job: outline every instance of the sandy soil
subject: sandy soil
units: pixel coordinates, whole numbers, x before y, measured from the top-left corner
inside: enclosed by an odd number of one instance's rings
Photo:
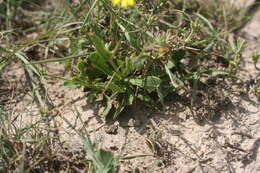
[[[46,78],[46,96],[43,100],[53,106],[52,114],[46,117],[42,108],[40,110],[33,94],[28,87],[28,83],[25,79],[25,74],[19,63],[8,69],[4,76],[7,83],[0,88],[4,91],[8,91],[4,98],[0,101],[5,103],[5,108],[12,113],[12,118],[16,120],[17,126],[23,127],[37,121],[45,122],[48,120],[50,128],[55,129],[60,137],[61,143],[69,148],[75,150],[83,150],[83,142],[76,132],[89,133],[92,140],[102,145],[103,148],[110,150],[118,154],[129,155],[149,154],[154,155],[148,157],[135,159],[123,162],[120,168],[120,172],[124,173],[133,171],[163,173],[260,173],[260,111],[259,100],[252,93],[250,88],[242,87],[238,84],[238,88],[242,89],[243,91],[236,92],[237,88],[229,88],[234,93],[225,92],[219,102],[224,102],[228,99],[228,103],[223,103],[219,110],[214,110],[214,116],[220,117],[214,120],[206,117],[211,117],[213,112],[207,110],[201,113],[206,120],[201,124],[191,115],[192,111],[186,108],[184,104],[173,101],[168,104],[167,109],[165,113],[152,113],[144,109],[138,104],[132,109],[124,115],[119,120],[105,123],[98,117],[97,113],[99,108],[88,104],[85,99],[86,95],[79,89],[70,89],[63,86],[63,82],[55,79]],[[252,63],[251,56],[254,51],[260,51],[260,10],[258,10],[252,19],[238,34],[249,43],[244,53],[239,74],[244,82],[259,78],[259,72]],[[52,74],[62,75],[64,71],[62,64],[56,63],[51,63],[46,66]],[[260,68],[260,64],[256,65]]]

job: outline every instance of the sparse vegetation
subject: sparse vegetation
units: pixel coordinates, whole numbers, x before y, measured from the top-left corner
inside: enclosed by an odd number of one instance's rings
[[[239,11],[229,4],[222,3],[218,0],[197,0],[193,1],[181,0],[156,0],[130,1],[124,5],[122,1],[98,0],[81,0],[77,1],[67,0],[44,1],[12,0],[0,0],[0,74],[4,73],[5,69],[18,62],[23,64],[27,79],[41,110],[39,113],[52,117],[52,110],[55,109],[48,104],[48,100],[44,96],[46,91],[45,82],[46,78],[57,78],[64,81],[64,85],[71,88],[82,88],[82,92],[88,92],[87,101],[93,103],[102,101],[103,108],[99,115],[104,119],[111,117],[115,119],[138,101],[155,110],[164,110],[165,104],[172,94],[183,95],[191,102],[187,103],[190,108],[196,105],[198,94],[207,90],[211,87],[208,81],[227,77],[234,78],[239,67],[241,56],[244,46],[244,40],[228,35],[240,27],[243,16],[238,16]],[[120,156],[116,156],[111,152],[95,147],[89,139],[85,139],[86,145],[83,158],[78,161],[59,158],[57,152],[67,155],[62,149],[55,147],[59,137],[45,126],[46,130],[40,126],[43,120],[28,127],[18,128],[13,124],[9,113],[1,107],[0,112],[0,172],[42,172],[46,171],[53,172],[64,170],[70,171],[79,169],[96,173],[110,173],[117,172],[118,166],[122,160],[148,156],[143,155],[126,158]],[[58,61],[64,65],[67,75],[59,76],[50,73],[44,65]],[[260,57],[256,53],[252,58],[255,64]],[[259,94],[259,87],[254,90]]]

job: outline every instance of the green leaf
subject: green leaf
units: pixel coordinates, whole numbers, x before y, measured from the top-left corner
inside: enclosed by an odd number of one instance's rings
[[[85,78],[84,76],[76,76],[73,78],[73,82],[76,84],[81,85],[79,86],[84,86],[88,85],[88,83]]]
[[[141,68],[142,68],[145,63],[147,59],[147,55],[142,55],[140,56],[131,58],[131,59],[133,66],[134,71],[135,70]]]
[[[105,149],[96,149],[94,144],[88,139],[85,142],[85,150],[88,154],[90,158],[90,160],[85,160],[85,162],[90,162],[91,164],[91,168],[92,172],[99,173],[116,173],[117,167],[116,168],[118,160],[117,157],[114,156],[112,152],[104,150]]]
[[[77,66],[78,68],[81,73],[81,74],[85,75],[87,64],[85,61],[79,61],[77,64]]]
[[[207,74],[212,76],[223,75],[230,75],[228,72],[216,70],[209,70],[201,73]]]
[[[159,88],[159,87],[161,83],[161,79],[157,77],[153,76],[148,76],[148,77],[144,79],[144,88],[148,90],[155,90],[155,89]]]
[[[127,96],[126,100],[127,98],[127,103],[125,104],[129,105],[132,105],[135,97],[134,92],[132,90],[128,90],[127,92]]]
[[[150,105],[153,104],[154,104],[154,102],[149,95],[144,92],[139,92],[137,96],[138,99]]]
[[[76,84],[72,81],[68,80],[66,81],[64,81],[64,86],[68,87],[69,88],[77,88],[80,86]]]
[[[138,155],[128,156],[122,158],[122,160],[129,160],[137,158],[149,157],[153,157],[155,155],[147,154],[142,154]]]
[[[105,73],[100,70],[94,68],[90,66],[91,67],[87,67],[86,71],[85,69],[85,74],[81,74],[84,75],[86,75],[88,78],[88,80],[92,81],[100,79],[105,78],[108,76],[104,74]]]
[[[211,23],[208,19],[201,15],[202,14],[197,13],[196,15],[207,25],[212,33],[216,33],[216,31]]]
[[[192,72],[194,73],[190,73],[186,75],[183,77],[182,76],[182,80],[196,80],[200,78],[201,73],[197,72]]]
[[[125,90],[125,86],[120,85],[113,83],[115,82],[110,82],[108,85],[108,89],[110,89],[113,93],[117,92],[118,93],[124,93],[126,89]]]
[[[101,39],[97,36],[93,34],[89,34],[91,35],[88,35],[90,40],[94,45],[97,51],[102,57],[103,59],[107,59],[108,61],[112,59],[112,52],[109,51],[105,46],[105,45]]]
[[[115,110],[116,108],[115,112],[113,116],[114,119],[118,117],[120,113],[124,110],[127,104],[127,99],[125,98],[123,98],[123,101],[119,102],[119,104],[120,105],[116,106]]]
[[[110,98],[106,96],[106,101],[107,99],[106,104],[106,106],[104,110],[101,114],[101,117],[106,118],[107,116],[111,110],[113,105],[112,102],[113,104],[113,100]]]
[[[100,149],[95,153],[97,158],[99,158],[99,159],[103,165],[105,167],[103,168],[109,169],[113,169],[113,164],[112,164],[114,160],[114,156],[112,152],[101,149]]]
[[[171,60],[169,60],[166,65],[168,69],[173,69],[171,68],[175,67],[175,65],[173,61]]]
[[[205,52],[211,52],[215,45],[216,45],[216,41],[214,40],[210,43],[209,43],[207,47],[202,50]]]
[[[140,78],[133,78],[128,81],[133,85],[138,86],[138,87],[146,89],[150,91],[156,90],[160,85],[162,81],[161,80],[161,79],[155,76],[149,76],[142,79]]]
[[[125,36],[125,37],[130,44],[132,41],[128,31],[127,30],[123,25],[118,22],[117,23],[118,25],[123,32]]]
[[[120,113],[127,107],[125,106],[131,105],[133,104],[134,98],[134,92],[130,90],[129,89],[126,93],[122,94],[119,96],[120,98],[118,102],[119,103],[115,105],[115,112],[113,116],[113,118],[117,118]]]
[[[145,62],[147,58],[147,56],[145,55],[137,56],[137,57],[133,55],[130,57],[125,58],[125,61],[119,60],[118,59],[118,64],[122,67],[122,71],[121,69],[123,75],[126,76],[130,74],[136,70],[141,69],[145,63]]]
[[[157,94],[159,98],[161,105],[162,103],[163,108],[165,108],[164,100],[164,96],[162,90],[162,89],[160,86],[157,90]]]
[[[92,63],[92,66],[97,69],[103,72],[105,75],[112,76],[114,72],[113,71],[107,63],[105,59],[97,53],[95,52],[96,53],[92,53],[89,58]]]
[[[169,77],[171,81],[172,86],[175,88],[183,87],[184,85],[184,84],[181,80],[176,77],[177,76],[173,74],[170,70],[166,64],[165,66],[165,70]]]
[[[72,80],[68,80],[64,81],[64,85],[68,87],[69,88],[78,88],[82,86],[87,86],[88,84],[88,83],[83,77],[79,76],[75,76]]]

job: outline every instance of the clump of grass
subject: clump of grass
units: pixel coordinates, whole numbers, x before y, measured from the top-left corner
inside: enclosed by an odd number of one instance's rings
[[[66,151],[63,147],[59,142],[59,136],[49,127],[41,120],[32,124],[24,125],[24,127],[19,127],[10,116],[10,114],[5,111],[0,106],[0,172],[56,172],[64,171],[69,170],[73,171],[84,170],[88,171],[89,164],[84,162],[83,161],[86,153],[82,152],[83,156],[82,160],[76,160],[67,156],[70,151]]]

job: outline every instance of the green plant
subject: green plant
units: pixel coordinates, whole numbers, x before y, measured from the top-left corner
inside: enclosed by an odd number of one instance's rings
[[[90,158],[90,160],[85,160],[91,164],[90,167],[90,171],[91,169],[92,173],[114,173],[118,172],[118,170],[119,162],[125,160],[129,160],[137,158],[141,158],[151,156],[153,155],[139,155],[123,157],[121,155],[115,156],[112,152],[108,151],[96,146],[96,145],[92,143],[89,139],[85,139],[85,150],[89,156]]]
[[[115,157],[112,152],[101,149],[100,148],[96,149],[95,148],[95,147],[90,140],[86,140],[85,145],[85,151],[89,154],[90,160],[88,160],[86,161],[91,163],[91,168],[89,169],[93,172],[91,173],[116,173],[117,171],[117,167],[119,163],[119,157]]]
[[[0,21],[1,21],[6,24],[5,25],[1,25],[0,28],[0,29],[4,29],[9,30],[12,28],[12,22],[16,16],[18,12],[18,8],[19,8],[22,2],[22,0],[6,0],[1,2],[0,3]],[[1,28],[4,27],[6,28]]]
[[[186,13],[193,3],[182,4],[182,11],[173,9],[168,15],[163,16],[159,16],[160,12],[165,10],[167,3],[163,2],[159,8],[153,11],[152,16],[145,16],[146,10],[150,9],[149,5],[155,5],[158,1],[146,3],[137,11],[132,11],[128,18],[124,17],[124,13],[118,11],[111,7],[107,1],[103,0],[101,5],[92,6],[93,12],[96,7],[101,11],[94,14],[101,18],[105,16],[110,16],[109,23],[105,23],[107,29],[102,29],[94,17],[88,19],[93,21],[93,26],[84,26],[82,32],[84,32],[86,39],[81,39],[80,45],[85,44],[93,46],[87,49],[91,54],[76,63],[79,73],[74,76],[72,80],[67,80],[64,84],[70,87],[84,87],[86,91],[90,91],[89,100],[101,100],[105,102],[105,108],[101,114],[104,118],[110,114],[115,118],[127,107],[133,105],[137,99],[148,105],[158,108],[163,107],[165,98],[170,94],[176,92],[182,89],[192,93],[192,105],[196,100],[198,87],[204,83],[202,79],[208,78],[211,76],[230,76],[230,74],[234,74],[240,61],[240,55],[243,45],[242,41],[231,41],[227,42],[223,38],[222,30],[217,30],[210,21],[198,13]],[[171,20],[167,17],[178,13],[176,23],[171,24]],[[139,22],[135,19],[136,13],[141,13],[140,17]],[[139,31],[138,28],[148,28],[146,32]],[[230,66],[229,71],[223,67],[226,63]],[[161,27],[159,32],[155,31],[156,26]],[[219,68],[214,68],[213,64],[218,64]],[[82,46],[77,49],[84,49]],[[149,17],[148,22],[145,18]],[[104,16],[101,12],[104,11]],[[147,21],[142,23],[140,21]]]
[[[59,27],[49,19],[43,26],[50,30],[40,35],[34,40],[18,46],[7,48],[1,48],[6,55],[1,58],[3,66],[11,62],[11,57],[15,56],[25,64],[25,69],[30,73],[29,77],[34,81],[35,75],[42,79],[44,74],[52,78],[54,76],[43,70],[39,72],[36,64],[52,62],[64,62],[66,69],[72,71],[72,79],[63,79],[68,87],[84,87],[90,94],[87,100],[102,100],[105,104],[105,108],[101,114],[104,118],[110,114],[115,118],[126,108],[134,104],[138,99],[150,106],[160,109],[164,107],[164,101],[167,96],[182,89],[191,93],[191,104],[195,104],[198,91],[201,85],[205,85],[205,80],[211,76],[228,76],[235,73],[240,61],[243,41],[232,39],[228,41],[226,39],[232,20],[226,20],[230,16],[221,9],[221,13],[214,11],[216,8],[219,12],[220,6],[213,2],[206,10],[200,10],[206,3],[202,1],[189,2],[185,1],[178,1],[169,3],[165,1],[144,2],[138,5],[136,9],[121,9],[111,6],[111,2],[107,0],[96,0],[92,4],[82,1],[77,9],[71,8],[69,1],[64,1],[64,8],[50,13],[49,17],[65,27]],[[37,45],[38,43],[45,44],[44,56],[46,59],[32,63],[26,53],[26,49]],[[79,26],[73,27],[65,23],[72,23],[83,10],[83,5],[89,5],[89,10]],[[65,50],[60,58],[49,59],[50,50],[57,46],[60,50]],[[35,91],[40,104],[44,106],[37,89]],[[224,27],[218,25],[220,20],[225,20]],[[33,83],[34,89],[39,84]],[[59,44],[62,40],[65,44]],[[214,12],[211,16],[209,12]]]

